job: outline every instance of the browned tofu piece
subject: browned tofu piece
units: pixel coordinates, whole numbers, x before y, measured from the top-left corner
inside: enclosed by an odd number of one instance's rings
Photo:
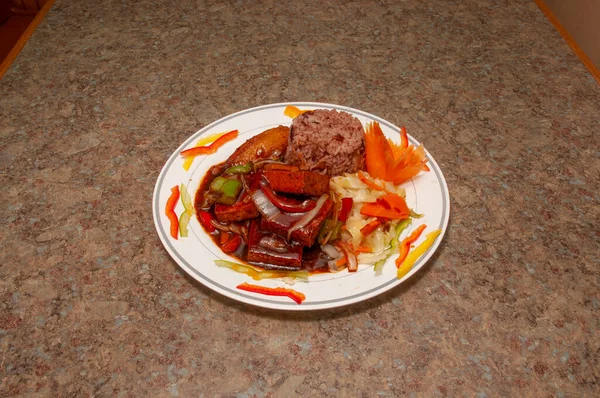
[[[236,222],[243,221],[250,219],[257,218],[260,214],[251,200],[241,200],[233,205],[228,205],[216,203],[214,207],[215,217],[222,223]]]
[[[293,242],[291,243],[286,242],[284,238],[270,232],[262,230],[258,220],[253,220],[251,224],[248,239],[247,261],[262,268],[269,269],[294,270],[300,269],[302,265],[302,259],[303,249],[302,245]],[[277,245],[278,251],[265,247],[269,245],[261,244],[262,239],[270,239],[273,245]]]
[[[293,231],[291,235],[291,239],[305,246],[312,246],[314,243],[317,237],[321,227],[325,220],[333,209],[333,201],[327,199],[318,213],[307,225],[299,229]],[[289,229],[291,225],[284,225],[275,221],[270,221],[263,218],[261,220],[261,227],[263,230],[273,232],[286,238]]]
[[[314,172],[308,171],[265,170],[263,174],[268,182],[271,189],[277,192],[301,195],[315,196],[319,196],[325,193],[329,192],[329,176]]]

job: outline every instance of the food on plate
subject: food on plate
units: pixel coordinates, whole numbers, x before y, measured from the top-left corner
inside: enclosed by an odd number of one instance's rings
[[[376,122],[368,124],[366,134],[361,122],[349,113],[322,109],[303,111],[286,108],[286,114],[295,115],[291,127],[281,126],[267,130],[247,140],[224,162],[209,169],[196,192],[193,205],[199,222],[223,252],[237,258],[239,262],[218,260],[217,264],[247,275],[257,280],[276,277],[304,279],[308,272],[338,272],[345,269],[356,273],[359,264],[371,264],[378,273],[388,257],[401,253],[398,262],[398,277],[417,260],[410,250],[426,226],[421,226],[401,243],[401,234],[418,215],[409,208],[405,199],[405,192],[400,183],[426,169],[424,148],[410,146],[404,129],[399,146],[386,138]],[[198,149],[193,148],[181,154],[197,153]],[[226,134],[210,145],[217,144]]]
[[[285,161],[290,164],[297,165],[302,170],[316,171],[331,176],[340,175],[344,173],[352,173],[363,169],[364,165],[365,143],[364,129],[360,121],[348,113],[335,110],[328,110],[319,109],[305,112],[293,119],[290,131],[288,147],[285,156]]]
[[[277,157],[284,153],[288,145],[289,131],[289,127],[285,126],[279,126],[265,131],[249,139],[230,156],[227,162],[228,165],[232,165],[245,164],[252,161]]]

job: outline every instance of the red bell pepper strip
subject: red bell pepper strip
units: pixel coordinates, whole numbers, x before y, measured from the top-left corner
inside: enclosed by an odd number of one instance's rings
[[[341,201],[341,207],[340,212],[338,216],[338,220],[342,222],[346,222],[353,205],[353,199],[351,198],[342,198]]]
[[[233,237],[229,238],[221,247],[222,251],[225,253],[232,253],[236,251],[239,247],[242,241],[241,237],[238,235],[233,235]]]
[[[178,233],[179,223],[177,215],[174,210],[180,196],[179,186],[178,185],[171,188],[171,194],[166,203],[165,213],[168,218],[170,222],[170,234],[174,239],[178,240]]]
[[[420,226],[401,242],[399,250],[399,256],[396,260],[396,265],[398,269],[402,263],[403,263],[409,253],[411,244],[415,242],[420,236],[423,231],[427,226],[424,224],[420,225]]]
[[[204,228],[210,233],[214,232],[216,229],[212,223],[210,222],[213,218],[212,214],[208,212],[204,211],[199,211],[198,214],[199,221]]]
[[[368,236],[369,235],[373,232],[381,225],[381,220],[377,219],[370,222],[360,229],[360,231],[364,236]]]
[[[316,205],[316,201],[308,199],[301,202],[297,200],[291,199],[285,199],[279,196],[265,183],[260,183],[261,189],[265,195],[273,205],[286,212],[301,213],[307,212],[313,209]]]
[[[238,136],[238,130],[232,130],[219,138],[211,144],[207,146],[203,146],[195,147],[185,150],[179,154],[185,158],[194,157],[200,155],[206,155],[214,153],[223,145],[228,142],[234,139]]]
[[[279,288],[271,288],[257,285],[249,284],[245,282],[237,286],[238,289],[254,293],[273,296],[279,296],[288,297],[295,301],[296,303],[301,304],[306,298],[304,294],[295,290],[291,289],[278,287]]]

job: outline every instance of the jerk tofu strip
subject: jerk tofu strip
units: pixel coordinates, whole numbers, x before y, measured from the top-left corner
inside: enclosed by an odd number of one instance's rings
[[[258,220],[253,220],[251,223],[248,240],[248,244],[247,261],[262,268],[267,269],[296,270],[302,267],[302,260],[303,248],[301,244],[294,242],[289,243],[283,238],[270,232],[262,230]]]
[[[247,195],[243,199],[232,205],[227,205],[219,203],[216,203],[214,207],[215,217],[222,223],[226,223],[243,221],[259,217],[260,214],[253,203]]]
[[[333,209],[333,201],[327,199],[317,214],[307,225],[292,232],[291,239],[305,246],[309,247],[313,245],[323,223]],[[287,237],[288,230],[291,226],[276,221],[272,221],[262,218],[261,221],[261,227],[263,230],[272,232],[284,237]]]
[[[277,192],[300,195],[315,196],[319,196],[329,191],[329,176],[314,172],[308,171],[264,170],[263,174],[272,190]]]

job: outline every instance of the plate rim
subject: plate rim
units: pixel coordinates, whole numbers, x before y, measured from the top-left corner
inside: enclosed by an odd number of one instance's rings
[[[293,302],[276,301],[253,296],[223,287],[203,274],[193,267],[179,254],[170,241],[160,221],[160,205],[159,201],[160,189],[167,173],[182,149],[189,145],[214,127],[227,121],[243,115],[279,107],[292,106],[314,108],[334,109],[351,113],[381,123],[395,132],[401,129],[388,120],[365,111],[342,105],[318,102],[281,102],[262,105],[241,110],[224,116],[212,122],[198,130],[180,144],[167,159],[160,172],[155,183],[152,199],[153,217],[156,230],[163,245],[173,260],[189,275],[206,287],[238,302],[265,308],[279,310],[305,311],[329,309],[342,307],[368,300],[378,295],[382,294],[407,281],[423,267],[438,249],[445,236],[449,222],[450,210],[450,200],[447,182],[439,165],[429,152],[425,150],[430,167],[434,171],[441,186],[443,211],[439,226],[442,231],[434,243],[417,261],[410,271],[401,279],[394,278],[376,286],[368,291],[330,300],[322,300],[315,303],[304,302],[300,305]],[[418,140],[409,134],[409,140],[414,144],[419,144]]]

